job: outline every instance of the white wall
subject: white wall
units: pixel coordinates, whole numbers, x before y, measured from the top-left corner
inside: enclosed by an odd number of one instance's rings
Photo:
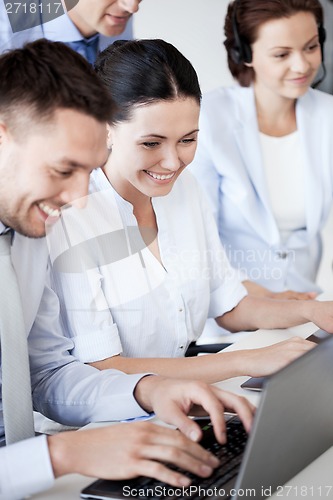
[[[203,93],[220,85],[226,86],[231,85],[233,81],[227,67],[225,50],[223,44],[224,36],[223,32],[224,18],[229,0],[142,0],[139,11],[134,17],[134,29],[136,38],[162,38],[174,44],[192,63],[197,71]],[[318,283],[325,290],[333,291],[333,274],[332,270],[333,252],[333,210],[323,233],[324,247],[324,254],[318,277]]]
[[[228,4],[228,0],[142,0],[139,11],[134,17],[134,29],[136,38],[162,38],[175,45],[192,63],[198,73],[202,91],[206,91],[221,85],[230,85],[233,81],[226,64],[226,55],[223,43],[223,27],[226,8]]]

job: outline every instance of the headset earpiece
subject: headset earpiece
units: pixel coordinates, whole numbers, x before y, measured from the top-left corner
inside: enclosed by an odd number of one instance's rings
[[[243,40],[239,33],[238,25],[237,20],[237,15],[238,5],[240,2],[240,0],[234,0],[234,7],[232,17],[232,25],[234,41],[234,46],[230,50],[230,55],[233,61],[237,64],[248,63],[252,63],[252,50],[249,44]]]
[[[318,27],[318,36],[321,49],[322,57],[322,62],[324,62],[324,45],[326,38],[326,31],[322,23]]]

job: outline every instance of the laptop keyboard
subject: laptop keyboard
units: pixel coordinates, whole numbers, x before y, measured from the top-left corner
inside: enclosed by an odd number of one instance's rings
[[[212,425],[209,420],[198,421],[203,431],[203,438],[201,441],[202,446],[209,450],[220,459],[220,464],[209,478],[202,478],[187,472],[181,471],[187,476],[191,478],[192,482],[190,487],[186,488],[176,488],[151,478],[143,477],[125,481],[97,481],[94,485],[97,496],[92,496],[89,498],[100,498],[97,493],[103,493],[103,498],[128,498],[132,496],[128,493],[132,490],[136,492],[140,491],[140,499],[158,499],[169,500],[184,497],[192,500],[216,497],[223,498],[230,498],[229,493],[234,486],[239,470],[248,436],[241,423],[238,417],[233,417],[226,423],[227,429],[227,445],[222,445],[217,442],[214,434]],[[183,490],[184,494],[180,497],[177,490]],[[176,467],[170,466],[175,471]]]
[[[204,437],[201,444],[219,458],[220,464],[209,478],[204,479],[192,474],[186,474],[193,480],[191,485],[194,493],[190,498],[193,500],[205,498],[205,494],[209,490],[216,489],[216,495],[220,498],[229,498],[228,491],[234,485],[242,460],[248,436],[243,426],[238,418],[234,418],[227,423],[227,435],[228,439],[226,445],[222,445],[217,442],[214,434],[212,425],[210,422],[203,427]],[[199,488],[197,492],[192,486]],[[199,485],[201,488],[201,496],[200,494]],[[209,494],[210,499],[213,495]],[[223,495],[224,490],[226,494]]]

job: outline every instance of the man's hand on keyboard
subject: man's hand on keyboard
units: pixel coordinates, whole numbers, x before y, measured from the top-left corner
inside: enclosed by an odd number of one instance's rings
[[[174,425],[193,441],[199,441],[202,434],[199,426],[187,415],[198,415],[198,409],[204,410],[205,414],[210,416],[218,442],[222,443],[226,442],[224,411],[232,411],[238,414],[246,430],[250,430],[255,409],[247,400],[236,395],[219,389],[203,382],[186,380],[171,379],[149,375],[140,381],[135,392],[136,400],[145,408],[154,411],[159,418],[170,424]]]
[[[198,444],[189,439],[179,431],[160,426],[150,422],[134,422],[87,430],[66,432],[48,437],[48,441],[55,478],[70,472],[78,472],[85,475],[107,479],[129,479],[141,475],[151,477],[176,487],[189,486],[191,480],[181,472],[170,469],[167,464],[173,465],[203,478],[210,476],[214,468],[218,466],[219,460]]]

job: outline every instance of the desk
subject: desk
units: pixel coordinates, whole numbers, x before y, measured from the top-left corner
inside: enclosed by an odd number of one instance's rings
[[[332,447],[292,479],[288,484],[291,489],[286,487],[283,491],[274,493],[271,498],[276,500],[280,498],[300,500],[304,498],[311,498],[315,500],[329,498],[333,498],[333,481],[332,474],[333,452],[333,447]],[[266,346],[291,337],[296,335],[305,338],[316,331],[317,327],[311,323],[306,323],[308,324],[284,330],[260,330],[250,334],[235,344],[227,348],[229,350],[235,350]],[[73,474],[57,480],[54,487],[50,490],[33,496],[32,499],[49,500],[72,500],[79,497],[79,493],[81,489],[90,483],[93,479]],[[215,384],[219,387],[236,393],[246,397],[251,400],[254,404],[258,403],[260,395],[251,391],[247,391],[240,388],[240,384],[249,377],[238,377]],[[307,487],[307,496],[303,495],[305,490],[301,490],[302,487]]]

